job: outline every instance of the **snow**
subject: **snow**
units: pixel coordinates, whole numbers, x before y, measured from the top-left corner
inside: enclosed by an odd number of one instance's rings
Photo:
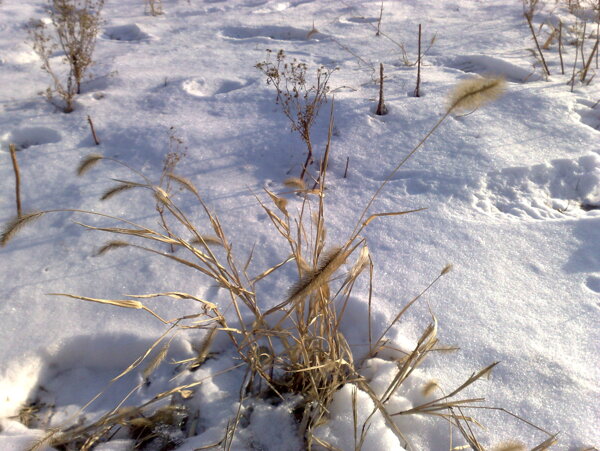
[[[329,81],[335,98],[335,120],[326,195],[329,246],[346,241],[370,197],[396,166],[444,114],[449,93],[458,80],[488,74],[504,75],[509,86],[503,97],[471,113],[449,117],[396,174],[373,205],[371,213],[428,208],[415,214],[375,219],[364,232],[374,264],[373,335],[378,336],[406,303],[415,297],[451,262],[454,267],[408,311],[388,335],[394,348],[411,351],[434,313],[442,346],[460,347],[455,353],[434,352],[389,399],[390,412],[401,412],[441,396],[439,390],[425,398],[422,387],[435,380],[447,394],[480,369],[499,360],[490,377],[469,386],[461,397],[485,397],[484,406],[503,408],[558,437],[560,450],[600,447],[599,334],[600,280],[600,99],[598,83],[567,85],[576,51],[564,40],[565,75],[561,75],[556,41],[544,53],[551,74],[548,80],[528,49],[535,47],[519,2],[504,0],[421,0],[383,1],[382,36],[375,36],[381,1],[164,0],[162,16],[146,15],[142,0],[106,0],[91,79],[84,82],[73,113],[66,115],[39,95],[51,82],[30,46],[24,25],[31,19],[48,18],[45,0],[2,0],[0,12],[0,224],[15,216],[14,181],[8,145],[16,144],[22,182],[21,195],[25,211],[65,208],[104,212],[157,228],[155,205],[145,192],[132,190],[101,203],[99,197],[119,179],[131,178],[131,172],[106,160],[79,179],[73,171],[92,152],[119,159],[158,182],[164,158],[177,137],[185,154],[175,171],[194,182],[210,208],[217,213],[241,263],[254,250],[250,273],[254,276],[288,257],[285,246],[254,197],[264,187],[279,192],[286,177],[299,175],[306,149],[275,101],[275,93],[254,65],[268,58],[265,49],[279,50],[310,66],[338,67]],[[26,403],[46,403],[47,427],[67,426],[81,419],[81,409],[100,392],[104,394],[84,409],[85,420],[97,418],[129,395],[125,405],[135,406],[176,385],[198,384],[186,405],[197,426],[190,438],[168,430],[182,450],[192,449],[221,441],[230,420],[242,416],[230,449],[296,450],[304,447],[293,412],[296,399],[238,401],[246,373],[224,333],[217,336],[209,358],[196,371],[175,375],[203,338],[202,332],[176,335],[164,364],[147,380],[143,374],[146,363],[114,383],[108,383],[139,357],[165,332],[165,326],[144,312],[47,295],[61,292],[106,299],[125,299],[125,295],[183,291],[216,303],[233,318],[228,295],[193,270],[130,247],[96,257],[93,253],[112,236],[83,229],[72,221],[108,226],[114,222],[68,212],[49,214],[22,230],[0,253],[0,450],[20,450],[44,436],[35,421],[28,428],[15,418]],[[399,440],[379,413],[371,418],[363,449],[445,450],[465,443],[444,419],[421,415],[393,416],[407,443]],[[531,449],[549,436],[500,410],[464,409],[486,427],[474,431],[485,447],[516,439]],[[346,384],[334,397],[328,422],[318,428],[315,435],[342,449],[354,449],[353,384]],[[355,287],[342,326],[357,360],[365,356],[368,340],[368,278],[363,274]],[[365,361],[359,371],[380,394],[395,375],[397,352],[388,351]],[[262,309],[281,303],[295,279],[293,270],[284,268],[257,286]],[[534,18],[534,26],[562,21],[564,33],[590,11],[569,11],[563,3],[547,2]],[[424,44],[436,38],[423,60],[421,97],[413,97],[417,68],[405,65],[397,43],[404,43],[409,61],[416,61],[417,24],[422,23]],[[143,301],[163,318],[175,318],[198,311],[193,301],[164,298]],[[319,157],[324,152],[330,103],[326,104],[313,128],[313,144]],[[203,212],[189,195],[177,194],[178,204],[208,232]],[[384,63],[387,116],[376,116],[379,62]],[[123,430],[96,450],[129,450],[132,442]],[[359,428],[373,410],[372,399],[357,389]],[[86,119],[91,116],[102,144],[95,147]],[[299,199],[288,196],[290,213],[300,207]],[[590,55],[594,34],[586,43],[585,54]],[[544,41],[549,35],[547,24],[539,32]],[[60,68],[61,54],[51,59]]]

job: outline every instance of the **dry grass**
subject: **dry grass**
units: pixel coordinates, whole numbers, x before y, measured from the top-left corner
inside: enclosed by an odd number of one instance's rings
[[[369,208],[388,181],[450,114],[459,109],[476,107],[494,98],[502,87],[501,80],[478,80],[458,85],[444,115],[426,136],[395,168],[366,205],[354,230],[345,242],[332,244],[327,241],[325,190],[333,124],[333,104],[331,110],[328,145],[325,150],[317,189],[307,189],[301,179],[287,179],[285,187],[301,197],[298,213],[291,216],[283,194],[265,190],[264,200],[257,196],[257,200],[290,252],[285,259],[253,278],[247,273],[248,265],[239,266],[219,219],[211,210],[189,180],[169,173],[170,180],[178,183],[197,200],[212,231],[210,238],[177,206],[171,194],[142,175],[140,181],[118,181],[118,185],[104,194],[103,198],[120,195],[131,189],[147,189],[164,208],[164,216],[184,232],[175,235],[167,225],[160,231],[108,215],[90,212],[81,213],[114,219],[121,227],[100,227],[83,225],[89,229],[141,239],[144,245],[119,239],[110,241],[97,252],[101,254],[126,246],[159,255],[195,270],[229,292],[235,319],[227,319],[216,304],[186,293],[174,292],[130,296],[126,299],[103,299],[67,294],[61,296],[123,308],[144,310],[170,327],[147,352],[115,378],[113,382],[144,364],[143,374],[148,377],[165,356],[173,335],[191,329],[206,329],[206,338],[197,351],[197,357],[187,362],[189,368],[195,368],[204,363],[214,336],[219,333],[227,334],[248,374],[240,390],[240,409],[248,397],[260,398],[296,394],[303,400],[297,406],[300,433],[308,450],[317,444],[333,450],[331,445],[316,437],[313,431],[328,420],[328,407],[337,391],[347,383],[369,394],[376,407],[363,425],[358,424],[356,395],[354,399],[355,445],[360,449],[369,431],[369,421],[378,411],[402,443],[408,443],[393,417],[405,415],[433,415],[444,419],[460,432],[470,447],[477,450],[483,449],[472,430],[478,423],[462,410],[479,406],[480,398],[460,398],[462,391],[489,373],[495,363],[474,374],[454,390],[432,401],[401,412],[388,411],[387,403],[425,358],[439,348],[436,319],[424,330],[414,349],[397,361],[397,372],[385,392],[379,397],[360,374],[361,361],[356,361],[342,330],[343,319],[354,285],[363,273],[368,273],[371,292],[373,265],[362,233],[374,219],[410,212],[371,213]],[[114,409],[95,422],[53,432],[45,439],[53,446],[75,446],[83,450],[90,449],[117,427],[127,426],[140,447],[146,442],[157,424],[176,424],[186,399],[201,381],[167,390],[141,406]],[[297,279],[284,301],[263,312],[255,288],[264,278],[276,276],[278,269],[289,264],[294,266]],[[189,316],[172,319],[163,319],[144,304],[145,300],[157,297],[194,301],[197,306]],[[388,347],[387,333],[432,285],[451,270],[448,265],[431,284],[402,308],[391,323],[377,338],[373,340],[369,299],[369,351],[366,358],[373,357]],[[20,228],[46,212],[26,215],[8,225],[2,236],[2,245],[6,244]],[[240,411],[230,422],[222,440],[206,447],[218,446],[229,450],[240,420]],[[117,161],[93,155],[83,160],[77,172],[82,175],[104,160]],[[177,399],[166,412],[157,408],[156,403],[165,399]],[[155,248],[166,243],[183,251],[175,255]],[[437,383],[425,388],[430,392],[438,387]],[[353,262],[348,270],[341,269],[349,262]]]

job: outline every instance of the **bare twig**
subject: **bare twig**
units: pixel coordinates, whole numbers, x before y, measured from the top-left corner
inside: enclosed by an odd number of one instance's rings
[[[383,11],[383,0],[381,3],[380,13],[378,21],[377,26],[376,36],[380,36],[381,23],[382,19]]]
[[[347,178],[349,162],[349,159],[351,158],[347,157],[347,161],[346,162],[344,174],[343,178]]]
[[[17,210],[17,215],[19,219],[22,217],[22,213],[20,193],[20,172],[18,162],[16,156],[16,147],[14,144],[10,144],[9,146],[15,177],[16,202]]]
[[[547,65],[545,60],[541,49],[534,29],[531,21],[531,17],[529,14],[525,13],[524,15],[526,19],[533,37],[537,49],[545,71],[548,76],[550,76],[550,72]]]
[[[416,87],[414,93],[415,97],[420,97],[420,91],[421,69],[421,42],[422,28],[421,24],[419,24],[418,31],[418,48],[417,71],[417,78]]]
[[[599,42],[600,42],[598,38],[597,39],[592,51],[589,56],[581,75],[581,81],[584,82],[587,76],[588,71],[595,54],[597,54]]]
[[[575,79],[577,62],[578,62],[578,58],[579,52],[578,53],[579,40],[579,36],[577,36],[575,46],[576,44],[575,59],[573,65],[572,76],[570,81],[571,87],[570,91],[573,92],[574,90]]]
[[[558,49],[561,67],[561,74],[564,75],[565,73],[564,69],[564,65],[562,53],[562,21],[560,21],[559,24],[559,30],[558,45]]]
[[[94,125],[90,116],[88,114],[87,119],[90,126],[91,131],[94,141],[96,145],[100,145],[100,142],[98,138],[95,130]]]

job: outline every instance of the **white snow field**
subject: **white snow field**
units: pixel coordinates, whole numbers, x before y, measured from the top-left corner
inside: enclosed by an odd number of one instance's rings
[[[600,447],[600,83],[594,50],[599,20],[591,2],[541,0],[532,22],[551,76],[545,76],[520,0],[163,0],[164,15],[151,16],[142,0],[106,0],[91,69],[69,115],[40,95],[52,82],[31,46],[25,25],[32,19],[49,19],[49,3],[43,0],[2,0],[0,7],[0,224],[15,218],[15,179],[8,145],[17,146],[23,210],[76,209],[107,213],[160,231],[154,200],[147,190],[129,190],[102,202],[99,198],[120,179],[144,180],[112,161],[101,161],[81,178],[74,171],[90,153],[118,159],[156,183],[168,151],[185,152],[174,172],[194,182],[209,209],[218,216],[242,268],[252,253],[248,273],[253,277],[287,258],[290,251],[254,195],[267,202],[263,187],[280,194],[285,179],[299,176],[307,149],[275,100],[275,91],[255,65],[267,59],[267,48],[306,63],[309,84],[320,65],[334,70],[329,81],[331,91],[311,131],[316,161],[324,155],[333,98],[334,121],[325,195],[328,247],[344,244],[377,187],[446,112],[449,94],[458,81],[488,74],[506,78],[506,92],[498,100],[475,110],[449,116],[419,150],[397,171],[368,211],[378,213],[426,208],[416,213],[377,218],[363,232],[374,265],[371,333],[375,337],[451,263],[454,267],[415,302],[388,334],[390,350],[363,361],[357,370],[381,397],[434,315],[441,348],[459,348],[453,352],[432,352],[386,402],[390,414],[404,412],[452,392],[473,374],[498,361],[490,374],[469,386],[454,399],[486,398],[454,412],[477,420],[467,423],[484,449],[531,449],[558,433],[553,450],[591,450]],[[193,384],[192,392],[165,398],[157,407],[173,406],[170,423],[153,430],[141,449],[192,450],[220,442],[237,415],[239,423],[227,446],[234,450],[305,450],[297,413],[299,395],[239,400],[248,375],[226,332],[217,332],[207,360],[195,371],[184,370],[183,360],[195,357],[205,332],[197,329],[176,333],[164,362],[149,376],[146,361],[113,384],[108,383],[142,355],[169,328],[147,312],[52,295],[58,293],[119,300],[135,294],[185,292],[219,305],[233,328],[238,326],[229,293],[194,269],[130,246],[95,257],[98,248],[118,235],[82,228],[76,221],[103,227],[124,226],[113,220],[70,212],[47,214],[21,230],[0,251],[0,450],[51,449],[51,441],[39,443],[48,431],[86,425],[119,406],[138,406],[177,386]],[[402,437],[393,431],[367,393],[348,382],[334,395],[327,421],[314,435],[337,449],[355,450],[354,395],[359,434],[366,421],[363,451],[468,449],[469,445],[447,415],[407,414],[391,416]],[[341,325],[358,363],[368,354],[369,271],[358,277]],[[259,307],[265,311],[285,300],[298,275],[290,262],[256,285]],[[156,314],[168,319],[199,313],[198,303],[183,299],[142,299]],[[203,233],[212,233],[201,205],[176,184],[172,197]],[[95,450],[131,450],[139,437],[125,425],[100,437]],[[573,44],[587,19],[583,55],[591,60],[587,82],[580,82],[581,56]],[[417,57],[417,29],[421,23],[425,53],[422,59],[420,97],[414,95]],[[384,65],[387,115],[376,116],[380,62]],[[286,194],[290,215],[301,209],[301,197]],[[57,49],[50,58],[62,77],[62,55]],[[562,75],[557,34],[549,36],[562,24]],[[94,145],[87,117],[93,120],[101,145]],[[569,85],[577,52],[576,81]],[[354,257],[340,270],[341,278],[354,262]],[[440,386],[424,395],[432,380]]]

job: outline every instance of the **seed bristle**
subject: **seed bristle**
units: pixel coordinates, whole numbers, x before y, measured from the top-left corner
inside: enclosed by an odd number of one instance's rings
[[[138,186],[137,184],[122,183],[104,192],[100,199],[101,201],[107,200],[118,194]]]
[[[76,172],[78,176],[82,176],[88,171],[97,163],[104,158],[102,155],[96,154],[90,154],[84,159],[78,167]]]
[[[199,195],[197,188],[194,185],[189,179],[173,173],[168,173],[167,176],[168,177],[173,180],[177,182],[190,191],[196,195]]]
[[[107,252],[114,249],[129,246],[129,243],[128,243],[124,241],[116,240],[112,240],[114,241],[110,241],[104,245],[100,248],[98,250],[95,255],[98,256],[102,255]]]
[[[306,188],[305,182],[301,179],[296,177],[292,177],[287,179],[283,182],[284,186],[285,186],[292,189],[301,190],[305,190]]]
[[[4,228],[0,237],[0,247],[4,246],[25,226],[42,216],[45,212],[33,212],[20,216],[22,217],[16,217],[7,224]]]

